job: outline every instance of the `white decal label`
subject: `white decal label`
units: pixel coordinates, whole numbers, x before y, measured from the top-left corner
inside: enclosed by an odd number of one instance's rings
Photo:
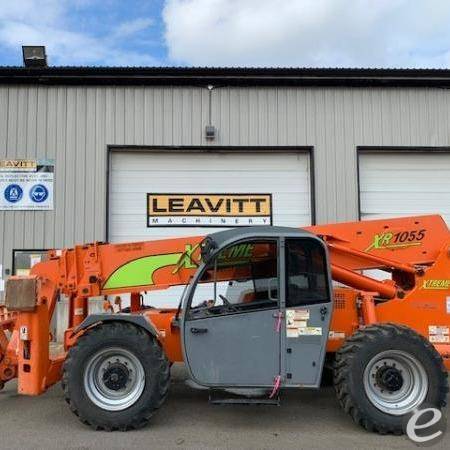
[[[19,332],[19,336],[20,340],[28,340],[28,330],[27,326],[21,326]]]
[[[287,338],[297,338],[298,336],[298,330],[294,328],[287,328],[286,333]]]
[[[344,332],[329,331],[329,339],[332,340],[338,340],[345,339],[346,336]]]
[[[310,319],[310,311],[307,309],[304,309],[300,310],[294,310],[294,316],[296,321],[306,321]]]
[[[445,326],[430,325],[429,328],[429,334],[432,335],[449,335],[450,333],[449,327]]]
[[[429,341],[432,343],[450,343],[450,332],[449,327],[445,326],[430,325],[429,328]]]
[[[307,309],[290,309],[286,311],[286,334],[287,338],[298,338],[299,336],[310,335],[317,335],[317,332],[310,331],[308,325],[308,321],[310,318],[310,311]]]
[[[321,336],[322,334],[322,328],[320,327],[305,327],[299,329],[299,336]]]
[[[429,337],[429,341],[432,343],[438,343],[436,344],[443,343],[450,343],[450,336],[446,335],[430,335]]]

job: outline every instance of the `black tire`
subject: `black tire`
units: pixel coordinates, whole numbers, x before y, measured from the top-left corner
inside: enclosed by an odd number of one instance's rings
[[[333,383],[334,377],[334,362],[335,354],[333,353],[327,353],[325,359],[323,368],[322,373],[321,383],[321,387],[331,387],[335,384]]]
[[[328,367],[324,367],[322,373],[321,384],[320,386],[325,388],[325,387],[329,388],[329,387],[333,386],[333,378],[334,373],[333,370]]]
[[[448,375],[441,357],[434,347],[423,337],[408,327],[386,323],[367,327],[357,332],[346,341],[336,354],[334,366],[334,384],[337,397],[342,408],[353,418],[354,422],[368,430],[382,434],[390,433],[399,435],[403,433],[404,423],[412,411],[401,415],[395,415],[387,413],[377,406],[370,400],[367,389],[364,384],[365,377],[370,378],[365,371],[370,362],[380,354],[395,351],[412,356],[421,364],[427,377],[428,389],[421,404],[441,409],[445,406],[448,390]]]
[[[162,349],[155,338],[151,336],[144,330],[132,324],[120,322],[110,322],[93,328],[85,333],[69,351],[63,367],[62,385],[64,392],[65,398],[72,411],[84,423],[97,430],[103,429],[107,431],[137,429],[147,425],[152,415],[164,402],[168,394],[170,379],[170,368],[169,363]],[[118,411],[111,411],[100,407],[93,402],[86,391],[84,380],[86,366],[93,356],[107,348],[120,348],[132,354],[136,357],[144,371],[145,387],[134,403],[125,409]]]

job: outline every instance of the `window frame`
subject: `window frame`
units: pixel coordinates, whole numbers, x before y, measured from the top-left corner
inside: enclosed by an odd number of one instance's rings
[[[299,308],[329,303],[333,300],[330,294],[330,284],[327,253],[326,249],[322,243],[315,238],[287,236],[284,241],[285,253],[284,257],[285,269],[285,273],[284,277],[285,283],[285,305],[286,309]],[[325,284],[324,290],[327,294],[327,298],[315,301],[309,301],[296,305],[288,305],[289,299],[289,263],[288,259],[290,254],[289,245],[290,241],[300,241],[309,242],[317,247],[321,253],[323,264],[323,273]]]
[[[190,321],[227,316],[233,316],[239,314],[245,314],[262,311],[273,310],[279,310],[281,306],[281,271],[280,273],[281,252],[280,237],[269,237],[259,236],[257,237],[245,238],[234,241],[222,247],[216,251],[208,262],[202,265],[196,277],[192,280],[192,284],[186,304],[186,321]],[[192,301],[199,283],[204,274],[214,259],[214,270],[217,271],[217,257],[222,251],[239,244],[246,243],[251,242],[263,243],[268,242],[276,244],[277,266],[277,289],[278,295],[274,306],[236,311],[231,310],[226,312],[210,315],[203,315],[196,317],[194,317],[190,314]],[[217,299],[217,281],[214,279],[214,295]],[[253,275],[252,277],[252,282],[255,282]]]

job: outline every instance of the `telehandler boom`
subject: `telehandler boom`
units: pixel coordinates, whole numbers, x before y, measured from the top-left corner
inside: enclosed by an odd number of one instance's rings
[[[20,394],[38,395],[60,380],[72,411],[95,429],[122,430],[144,426],[164,401],[168,392],[170,364],[184,361],[194,386],[210,389],[211,395],[233,392],[265,403],[278,401],[279,390],[298,387],[319,388],[324,368],[333,367],[335,389],[340,403],[358,424],[376,432],[401,434],[406,418],[423,404],[444,408],[448,391],[447,372],[450,368],[450,233],[441,216],[422,216],[314,226],[299,229],[279,227],[254,227],[238,228],[203,236],[119,244],[95,243],[49,252],[47,260],[33,267],[29,276],[8,278],[4,305],[0,310],[0,387],[16,377]],[[173,286],[186,286],[178,308],[157,308],[142,304],[142,293],[165,290],[169,296]],[[57,302],[64,296],[68,299],[69,315],[63,345],[59,349],[49,331]],[[88,306],[90,297],[104,297],[104,314],[90,314]],[[372,271],[384,271],[387,279],[381,280]],[[130,305],[122,309],[128,295]]]

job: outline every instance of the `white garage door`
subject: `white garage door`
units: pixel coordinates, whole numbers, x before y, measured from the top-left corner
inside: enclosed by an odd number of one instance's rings
[[[309,155],[302,153],[234,153],[127,152],[112,152],[111,158],[109,196],[109,240],[113,242],[136,241],[186,235],[204,234],[221,230],[219,228],[180,227],[147,228],[147,193],[233,193],[272,193],[273,225],[298,227],[311,224],[311,213],[310,170]]]
[[[361,218],[366,220],[390,217],[430,214],[440,213],[450,227],[450,153],[445,153],[369,153],[360,155],[360,196]]]

